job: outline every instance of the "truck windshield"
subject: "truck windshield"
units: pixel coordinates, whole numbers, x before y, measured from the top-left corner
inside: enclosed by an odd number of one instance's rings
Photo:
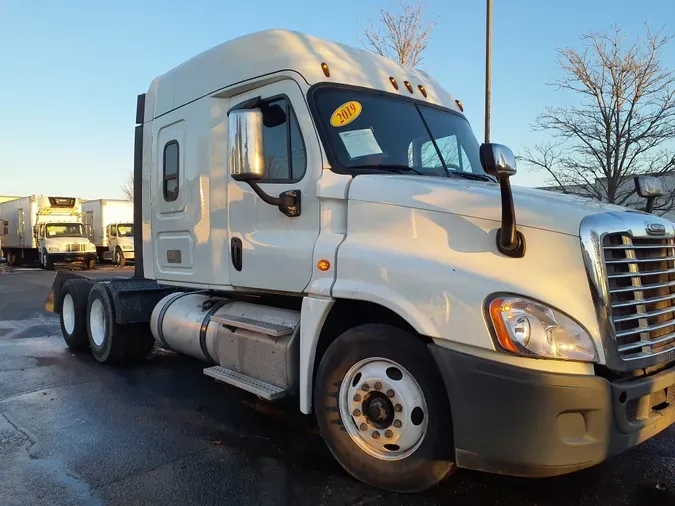
[[[134,228],[133,224],[119,224],[118,227],[118,236],[121,237],[131,237],[133,236]]]
[[[84,237],[84,228],[82,224],[68,223],[56,223],[52,224],[46,224],[46,235],[48,238],[63,237]]]
[[[479,158],[479,146],[467,120],[459,114],[402,98],[392,94],[385,94],[357,89],[324,87],[316,90],[314,104],[327,146],[327,151],[332,154],[333,162],[342,169],[376,169],[405,173],[409,172],[427,176],[463,177],[488,181],[492,179],[483,171]]]

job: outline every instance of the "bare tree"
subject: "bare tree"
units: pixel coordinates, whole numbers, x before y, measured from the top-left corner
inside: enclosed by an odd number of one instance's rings
[[[562,91],[572,92],[578,96],[578,104],[561,107],[550,107],[536,119],[534,130],[551,132],[554,141],[525,149],[521,159],[535,169],[547,172],[551,183],[561,191],[621,205],[632,205],[636,200],[632,176],[643,174],[660,175],[675,171],[675,151],[666,149],[669,140],[675,139],[675,72],[664,67],[661,56],[664,48],[672,38],[660,32],[653,33],[647,28],[644,36],[628,37],[616,26],[612,31],[586,34],[582,37],[583,51],[567,48],[558,49],[558,61],[564,75],[549,84]],[[663,213],[673,208],[675,189],[675,185],[658,201],[654,209]]]
[[[422,53],[427,46],[430,33],[437,23],[438,17],[429,22],[423,20],[425,9],[421,3],[409,3],[401,0],[400,5],[403,13],[395,14],[380,7],[379,26],[375,26],[372,20],[368,21],[371,27],[363,29],[363,38],[359,39],[362,45],[373,52],[393,59],[404,65],[414,68],[419,67],[422,61]]]
[[[124,199],[130,201],[134,201],[134,177],[132,172],[128,173],[125,181],[120,188]]]

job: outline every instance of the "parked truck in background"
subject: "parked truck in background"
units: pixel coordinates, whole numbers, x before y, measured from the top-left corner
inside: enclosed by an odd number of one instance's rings
[[[378,488],[410,492],[431,487],[458,467],[521,476],[555,476],[591,466],[668,428],[675,419],[675,224],[650,214],[550,192],[509,186],[517,165],[509,148],[496,144],[478,144],[460,104],[430,76],[368,52],[294,32],[271,30],[248,35],[217,46],[155,79],[137,103],[135,149],[135,277],[98,281],[59,272],[46,306],[59,314],[65,342],[73,349],[88,349],[103,363],[128,363],[142,359],[155,344],[206,361],[204,374],[272,401],[294,395],[303,414],[315,413],[322,436],[336,459],[355,477]]]
[[[88,268],[93,268],[96,256],[95,247],[87,238],[82,220],[82,205],[80,199],[73,197],[40,196],[33,195],[0,203],[0,216],[8,222],[7,233],[2,239],[3,249],[9,266],[21,263],[39,261],[43,268],[52,269],[55,263],[83,262]]]
[[[129,201],[119,200],[100,199],[87,201],[82,204],[84,216],[84,222],[88,227],[90,239],[95,245],[100,260],[112,260],[116,265],[124,266],[127,261],[134,260],[134,236],[133,213],[133,203]]]

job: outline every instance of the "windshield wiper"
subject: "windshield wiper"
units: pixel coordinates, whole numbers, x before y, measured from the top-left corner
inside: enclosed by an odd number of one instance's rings
[[[450,175],[472,180],[481,181],[495,182],[490,176],[483,174],[478,174],[469,172],[457,171],[448,171]]]
[[[366,169],[371,168],[384,171],[391,172],[399,173],[406,172],[412,172],[419,175],[425,175],[413,168],[406,165],[390,164],[370,164],[368,165],[349,166],[349,168],[362,169]]]

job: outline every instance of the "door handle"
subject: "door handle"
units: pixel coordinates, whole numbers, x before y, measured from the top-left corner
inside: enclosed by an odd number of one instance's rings
[[[242,259],[243,251],[242,242],[240,238],[236,237],[231,239],[231,260],[234,267],[237,271],[241,271],[243,266]]]

